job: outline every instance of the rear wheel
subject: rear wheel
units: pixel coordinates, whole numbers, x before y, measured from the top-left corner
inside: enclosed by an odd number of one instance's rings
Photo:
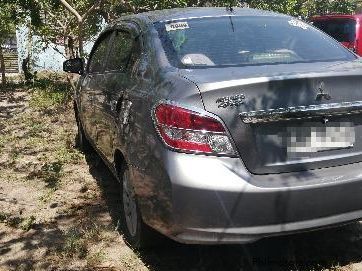
[[[129,171],[128,169],[125,169],[119,177],[120,183],[121,207],[121,211],[120,224],[124,236],[126,240],[133,248],[138,249],[154,246],[155,234],[142,220],[141,214],[139,209],[133,187],[131,181]]]

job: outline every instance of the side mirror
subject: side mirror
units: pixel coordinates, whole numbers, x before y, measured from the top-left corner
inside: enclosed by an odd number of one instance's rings
[[[82,58],[73,58],[75,59],[70,59],[63,62],[63,71],[70,73],[72,73],[83,74],[84,70],[84,62]]]

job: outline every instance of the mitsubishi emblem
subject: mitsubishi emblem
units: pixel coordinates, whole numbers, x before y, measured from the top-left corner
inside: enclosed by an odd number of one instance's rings
[[[328,118],[324,116],[323,118],[322,116],[322,122],[323,124],[327,124],[329,121],[329,119]]]

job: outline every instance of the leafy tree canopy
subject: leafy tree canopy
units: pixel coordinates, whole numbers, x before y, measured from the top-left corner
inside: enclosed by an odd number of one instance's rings
[[[103,22],[109,22],[117,18],[126,13],[135,13],[152,10],[178,7],[195,6],[240,6],[243,2],[254,8],[264,9],[307,18],[313,15],[329,13],[351,13],[355,11],[357,7],[358,0],[246,0],[241,2],[236,0],[166,0],[162,1],[154,0],[41,0],[0,0],[0,30],[1,38],[7,36],[7,33],[14,31],[15,26],[25,22],[31,25],[33,33],[41,37],[46,45],[62,42],[66,48],[65,56],[70,57],[77,55],[83,55],[83,40],[87,41],[96,35],[101,28]]]

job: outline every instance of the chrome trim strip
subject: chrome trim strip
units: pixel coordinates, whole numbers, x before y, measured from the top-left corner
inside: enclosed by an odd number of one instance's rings
[[[334,103],[315,105],[293,107],[263,110],[256,111],[242,112],[239,115],[245,124],[274,122],[279,121],[292,120],[309,119],[318,117],[347,115],[358,114],[362,113],[362,101],[356,101],[354,102],[350,102]]]

